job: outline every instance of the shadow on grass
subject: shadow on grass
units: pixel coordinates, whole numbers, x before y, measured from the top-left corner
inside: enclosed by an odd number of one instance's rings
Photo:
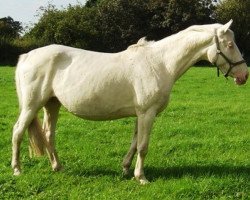
[[[164,168],[150,167],[149,167],[145,169],[145,173],[150,180],[155,179],[161,178],[163,179],[180,178],[186,176],[190,176],[195,178],[202,177],[207,176],[205,177],[213,176],[222,177],[230,175],[237,176],[243,175],[248,177],[250,174],[250,166],[221,166],[213,165],[201,166],[197,166],[193,165],[195,166],[182,166],[178,167],[178,166]]]
[[[178,166],[163,168],[165,167],[146,167],[145,170],[146,177],[150,180],[154,180],[160,178],[162,179],[181,178],[185,176],[190,176],[195,178],[202,177],[206,176],[207,177],[211,176],[222,177],[230,175],[236,176],[240,176],[242,175],[248,177],[250,174],[250,166],[225,166],[210,165],[206,166],[182,166],[178,167]],[[86,169],[74,169],[66,173],[75,176],[93,177],[110,176],[120,176],[122,175],[121,171],[119,171],[112,169],[100,167],[94,167],[96,168]],[[132,178],[133,174],[133,169],[130,170],[130,174],[131,175],[124,177],[129,179]]]

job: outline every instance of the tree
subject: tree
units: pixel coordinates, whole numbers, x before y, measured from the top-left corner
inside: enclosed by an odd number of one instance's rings
[[[7,16],[9,17],[0,18],[0,38],[11,39],[13,39],[19,37],[21,32],[23,29],[20,22],[18,21],[14,21],[11,17]]]
[[[103,0],[96,4],[96,9],[98,10],[96,20],[96,24],[99,24],[95,28],[99,34],[100,41],[102,41],[103,50],[114,52],[125,49],[129,45],[135,43],[141,37],[145,36],[149,39],[157,40],[179,31],[191,25],[209,23],[213,22],[212,15],[214,8],[213,0],[138,0]],[[190,4],[192,4],[192,9],[190,9]]]
[[[58,22],[63,19],[62,12],[56,9],[55,6],[54,6],[50,4],[48,7],[40,7],[41,16],[39,22],[36,24],[34,26],[25,36],[25,37],[32,38],[39,38],[39,43],[41,43],[43,45],[54,43],[55,43],[55,35],[56,29],[58,25]]]
[[[150,0],[148,6],[149,9],[152,14],[150,21],[150,27],[151,31],[149,34],[149,38],[156,39],[162,38],[177,32],[195,24],[203,24],[212,23],[213,21],[212,15],[214,11],[215,7],[212,0]]]
[[[135,43],[140,38],[146,35],[149,30],[149,12],[147,9],[146,2],[148,1],[142,0],[103,0],[98,5],[96,9],[98,10],[97,14],[96,21],[97,26],[95,28],[99,34],[100,40],[102,44],[102,51],[117,52],[125,49],[129,45]]]
[[[42,12],[39,22],[24,36],[30,38],[39,38],[41,45],[56,44],[61,44],[76,47],[88,49],[92,49],[95,45],[97,40],[95,36],[96,32],[93,28],[95,26],[95,22],[96,10],[91,7],[87,7],[80,5],[73,6],[69,5],[66,10],[60,10],[56,9],[54,5],[50,5],[46,8],[42,8],[41,12]]]
[[[85,6],[88,7],[93,7],[97,6],[97,4],[101,1],[99,0],[87,0]]]
[[[15,21],[10,17],[5,17],[0,19],[0,60],[1,64],[15,64],[19,53],[20,53],[20,49],[16,47],[15,42],[15,40],[19,39],[20,35],[20,34],[23,29],[20,22],[16,21]]]
[[[165,15],[165,21],[166,25],[171,31],[173,33],[177,32],[192,25],[197,24],[201,24],[212,23],[211,15],[212,15],[214,8],[214,4],[213,6],[212,0],[169,0],[168,8],[167,9]]]
[[[244,53],[246,55],[250,58],[250,48],[249,50],[250,44],[250,11],[249,13],[250,5],[250,1],[234,0],[223,0],[225,1],[220,1],[220,2],[216,8],[215,14],[215,18],[221,23],[225,23],[229,21],[231,19],[235,20],[234,21],[232,28],[235,34],[237,43],[239,47]]]
[[[213,12],[214,5],[211,0],[88,0],[85,6],[81,5],[69,6],[64,10],[58,10],[53,6],[50,5],[42,10],[41,19],[27,35],[34,38],[39,38],[43,45],[47,44],[56,43],[77,47],[98,51],[113,52],[124,50],[130,45],[136,42],[142,37],[147,36],[148,39],[157,40],[179,31],[193,24],[198,24],[209,23],[213,21],[211,17]]]

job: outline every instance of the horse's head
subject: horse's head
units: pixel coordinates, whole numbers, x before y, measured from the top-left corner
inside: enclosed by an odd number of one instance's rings
[[[234,40],[234,32],[229,29],[233,21],[231,19],[227,24],[223,25],[216,29],[214,38],[213,42],[214,44],[209,48],[208,55],[210,62],[214,63],[218,68],[224,75],[226,77],[230,76],[234,78],[236,84],[240,85],[245,84],[248,78],[249,74],[246,63],[242,57],[242,56]]]

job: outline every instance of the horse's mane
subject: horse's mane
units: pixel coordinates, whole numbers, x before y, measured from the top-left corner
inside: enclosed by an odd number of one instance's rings
[[[202,32],[207,31],[205,32],[210,32],[214,34],[214,31],[223,25],[221,24],[210,24],[206,25],[194,25],[189,27],[182,31],[184,32],[191,31]]]
[[[181,34],[193,31],[194,32],[211,32],[209,33],[214,34],[216,29],[217,29],[223,25],[221,24],[209,24],[207,25],[194,25],[187,28],[175,34],[169,36],[165,38],[163,38],[163,40],[169,38],[170,38],[179,34]],[[136,44],[129,45],[127,49],[136,49],[140,47],[148,47],[155,43],[157,41],[148,41],[147,42],[146,37],[142,37],[141,40],[140,38]]]
[[[135,48],[148,46],[156,41],[148,41],[147,42],[146,37],[141,37],[143,38],[140,38],[136,44],[133,44],[127,47],[129,48],[126,49],[135,49]]]

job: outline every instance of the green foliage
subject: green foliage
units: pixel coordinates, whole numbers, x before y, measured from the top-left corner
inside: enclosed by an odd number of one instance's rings
[[[220,2],[216,8],[215,13],[215,17],[219,22],[224,23],[230,20],[231,19],[235,20],[234,21],[232,29],[234,30],[237,42],[239,47],[244,53],[246,55],[250,58],[250,48],[249,50],[250,44],[250,31],[249,33],[250,27],[250,11],[249,13],[250,6],[250,2],[249,0],[245,1],[239,0],[225,0]]]
[[[0,58],[1,64],[15,64],[16,61],[18,56],[22,51],[15,45],[14,46],[14,41],[19,39],[22,28],[21,23],[17,21],[15,21],[10,17],[6,17],[4,18],[0,18]]]
[[[196,0],[192,1],[188,0],[169,0],[168,7],[165,14],[165,22],[167,26],[171,31],[171,33],[176,32],[177,32],[190,26],[196,24],[204,24],[211,23],[212,21],[211,16],[213,12],[214,8],[214,5],[213,5],[211,0]]]
[[[86,7],[80,5],[74,6],[69,5],[67,9],[63,10],[58,10],[53,6],[50,5],[42,10],[43,13],[38,23],[34,27],[27,35],[28,38],[40,38],[40,40],[43,45],[47,45],[52,43],[61,44],[67,45],[75,47],[80,47],[86,49],[94,48],[95,44],[97,43],[96,36],[96,31],[92,29],[95,23],[96,10]]]
[[[40,38],[43,44],[57,43],[77,47],[98,51],[117,52],[125,49],[131,44],[135,43],[141,37],[146,36],[150,39],[160,39],[187,27],[192,24],[212,23],[210,16],[214,8],[211,0],[192,0],[192,9],[189,9],[190,1],[183,1],[171,0],[172,1],[159,0],[155,1],[151,0],[94,0],[86,2],[86,6],[81,5],[71,6],[64,10],[58,10],[51,5],[43,9],[41,18],[28,35],[35,38]]]
[[[250,139],[250,107],[248,99],[250,99],[249,85],[239,87],[235,85],[231,79],[227,81],[224,77],[216,78],[216,68],[192,68],[177,82],[173,89],[169,106],[156,120],[151,136],[149,151],[145,164],[145,172],[151,182],[148,186],[142,186],[132,179],[132,168],[130,177],[126,178],[122,177],[120,164],[128,148],[131,140],[134,123],[134,119],[129,118],[115,121],[97,122],[83,120],[73,116],[63,109],[61,110],[56,133],[56,143],[59,155],[65,169],[61,172],[52,172],[47,157],[29,159],[28,154],[28,142],[26,136],[22,145],[21,156],[23,174],[18,177],[14,177],[10,168],[11,148],[11,134],[13,126],[18,114],[18,107],[14,82],[14,68],[6,67],[0,67],[0,132],[1,136],[0,145],[0,193],[1,199],[117,199],[167,199],[171,200],[180,199],[250,199],[250,183],[249,179],[250,161],[249,153],[250,149],[249,143]]]
[[[97,21],[98,26],[96,26],[97,30],[100,34],[99,35],[102,45],[101,50],[113,52],[120,51],[126,49],[129,44],[133,44],[140,38],[146,35],[149,30],[149,12],[147,9],[147,1],[141,0],[103,0],[97,7],[98,10]]]
[[[214,21],[211,17],[215,7],[211,0],[170,0],[166,1],[162,0],[152,0],[148,2],[148,7],[152,15],[150,19],[150,25],[151,33],[149,33],[149,39],[159,39],[175,33],[188,27],[195,24],[206,24],[211,23]]]
[[[12,41],[2,38],[0,38],[0,60],[2,65],[6,65],[10,64],[15,65],[19,53],[18,49],[14,46]],[[10,56],[11,55],[13,56]]]
[[[34,40],[36,39],[28,38],[20,38],[11,40],[3,39],[0,38],[0,63],[3,65],[13,65],[15,66],[18,60],[19,55],[30,51],[31,50],[40,47],[39,41]]]
[[[93,7],[97,5],[101,0],[87,0],[85,6],[88,7]]]
[[[10,39],[14,39],[19,37],[21,32],[23,29],[20,22],[16,21],[15,21],[10,17],[3,17],[5,18],[0,18],[0,38]]]
[[[29,33],[27,33],[26,37],[35,38],[39,38],[42,44],[46,45],[47,44],[54,43],[57,24],[61,19],[63,19],[62,11],[57,10],[54,5],[50,5],[46,8],[39,8],[41,9],[42,15],[38,23],[34,26]]]

